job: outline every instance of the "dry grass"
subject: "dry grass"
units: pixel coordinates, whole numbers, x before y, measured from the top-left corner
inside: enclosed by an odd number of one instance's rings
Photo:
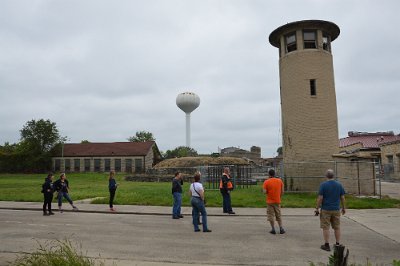
[[[181,157],[183,158],[179,158],[167,159],[159,163],[154,167],[157,168],[170,168],[191,167],[202,166],[206,165],[221,164],[229,165],[238,164],[247,164],[249,163],[245,160],[240,158],[228,157]]]

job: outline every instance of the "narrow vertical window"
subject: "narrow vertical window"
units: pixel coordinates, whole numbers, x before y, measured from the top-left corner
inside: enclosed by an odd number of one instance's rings
[[[108,171],[107,172],[111,170],[111,160],[109,159],[104,159],[104,171]]]
[[[65,168],[65,172],[70,172],[71,168],[70,164],[71,165],[70,159],[65,159],[64,162]]]
[[[331,52],[331,48],[330,45],[331,39],[329,35],[327,33],[323,32],[323,49],[329,52]]]
[[[121,172],[121,159],[115,159],[115,171],[117,172]]]
[[[286,48],[286,52],[288,53],[297,50],[296,37],[295,31],[285,36]]]
[[[94,171],[96,172],[100,172],[101,168],[101,159],[94,159]]]
[[[84,159],[84,166],[85,172],[90,172],[91,163],[90,159]]]
[[[303,31],[303,37],[304,45],[304,49],[313,49],[317,48],[317,43],[316,32],[314,31]]]
[[[312,96],[316,96],[316,81],[315,79],[311,79],[310,82],[310,95]]]
[[[61,160],[60,159],[56,159],[55,162],[55,166],[54,171],[56,172],[60,172],[61,168]]]
[[[80,159],[74,159],[74,171],[76,172],[80,172]]]

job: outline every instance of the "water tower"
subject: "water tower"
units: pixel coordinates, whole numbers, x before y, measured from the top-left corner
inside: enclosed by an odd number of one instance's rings
[[[192,92],[185,92],[179,94],[176,99],[176,103],[179,108],[186,113],[186,146],[190,148],[190,116],[191,112],[195,110],[200,104],[200,100],[199,96]]]

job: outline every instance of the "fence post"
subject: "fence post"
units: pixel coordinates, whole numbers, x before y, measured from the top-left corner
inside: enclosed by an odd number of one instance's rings
[[[359,196],[361,195],[360,180],[360,176],[359,165],[359,161],[357,161],[357,176],[358,188],[358,192]]]

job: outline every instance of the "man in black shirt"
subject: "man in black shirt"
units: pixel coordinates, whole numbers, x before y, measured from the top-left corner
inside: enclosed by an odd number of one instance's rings
[[[172,182],[172,192],[174,203],[173,201],[172,218],[175,219],[183,218],[183,215],[181,215],[182,192],[182,184],[183,186],[182,174],[179,172],[175,172],[175,177]]]

